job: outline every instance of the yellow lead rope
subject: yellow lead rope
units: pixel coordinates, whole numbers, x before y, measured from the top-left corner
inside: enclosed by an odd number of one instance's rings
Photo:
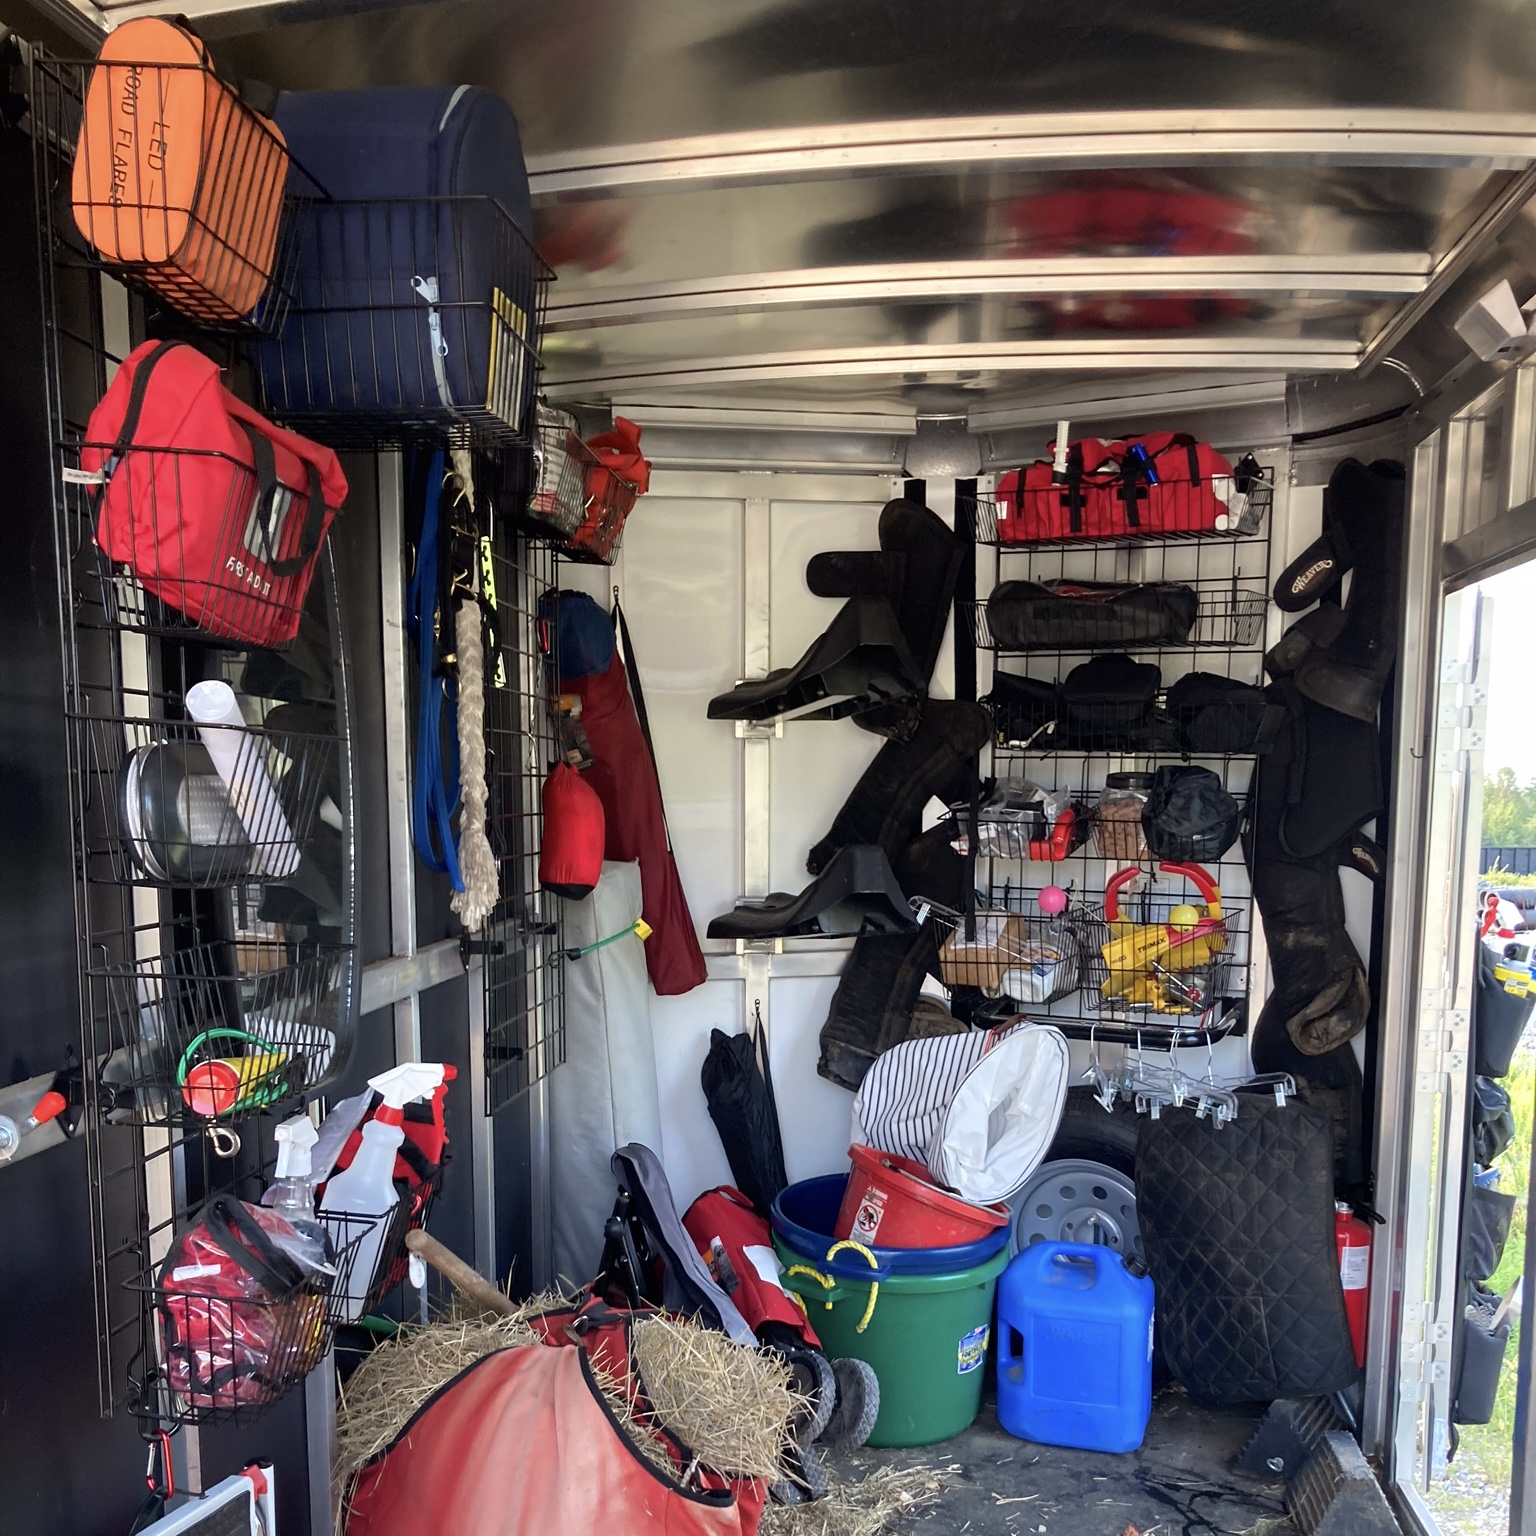
[[[872,1269],[878,1270],[878,1261],[868,1247],[850,1239],[837,1242],[827,1252],[824,1262],[829,1262],[840,1251],[846,1249],[854,1251],[864,1257]],[[835,1288],[837,1280],[808,1265],[793,1265],[785,1272],[790,1276],[800,1274],[816,1280],[826,1291]],[[866,1329],[874,1312],[879,1291],[879,1280],[874,1280],[871,1284],[867,1304],[862,1317],[856,1328],[856,1334],[862,1334]],[[827,1311],[832,1310],[833,1302],[827,1299],[823,1305]]]

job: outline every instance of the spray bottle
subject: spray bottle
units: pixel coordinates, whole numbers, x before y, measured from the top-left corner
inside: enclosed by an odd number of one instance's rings
[[[262,1203],[284,1217],[297,1235],[297,1245],[276,1239],[308,1272],[335,1273],[329,1261],[329,1244],[326,1230],[316,1219],[311,1181],[311,1151],[319,1135],[308,1116],[300,1114],[279,1125],[274,1132],[277,1154],[275,1181],[263,1196]]]
[[[393,1178],[396,1154],[404,1138],[404,1105],[432,1094],[444,1079],[444,1065],[432,1063],[405,1063],[370,1079],[370,1086],[380,1094],[384,1103],[362,1127],[361,1143],[349,1166],[329,1178],[321,1203],[321,1215],[343,1260],[347,1293],[340,1312],[344,1321],[356,1321],[362,1314],[376,1275],[381,1249],[390,1230],[398,1195]]]

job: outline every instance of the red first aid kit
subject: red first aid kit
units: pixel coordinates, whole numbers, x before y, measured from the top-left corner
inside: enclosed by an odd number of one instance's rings
[[[586,516],[565,547],[570,554],[592,561],[611,563],[626,521],[639,496],[648,490],[651,465],[640,452],[641,427],[626,418],[616,417],[613,431],[596,435],[584,444],[587,460],[582,474]]]
[[[80,458],[84,473],[101,476],[96,541],[108,559],[127,567],[148,592],[212,635],[256,646],[276,647],[294,640],[321,543],[347,493],[347,483],[334,451],[276,426],[223,387],[217,364],[186,343],[148,341],[129,354],[91,416]]]
[[[1064,468],[1056,469],[1054,442],[1050,457],[1003,476],[997,488],[999,543],[1006,545],[1077,539],[1107,539],[1221,533],[1227,529],[1234,484],[1232,464],[1215,450],[1186,433],[1161,432],[1110,442],[1084,440],[1070,443]]]
[[[159,1271],[157,1293],[164,1367],[169,1386],[193,1409],[224,1413],[271,1402],[318,1362],[327,1344],[323,1294],[273,1238],[297,1236],[285,1218],[274,1211],[222,1194],[207,1203],[192,1224],[177,1235]]]

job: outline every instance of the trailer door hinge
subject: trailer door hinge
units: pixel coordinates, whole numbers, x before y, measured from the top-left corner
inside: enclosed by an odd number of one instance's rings
[[[1421,1090],[1437,1091],[1445,1077],[1464,1075],[1467,1069],[1470,1040],[1469,1010],[1439,1006],[1429,994],[1421,1007],[1415,1066]]]

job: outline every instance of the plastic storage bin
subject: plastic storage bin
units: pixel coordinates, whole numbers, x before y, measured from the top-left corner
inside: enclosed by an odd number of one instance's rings
[[[1011,1216],[1006,1205],[986,1207],[965,1200],[939,1187],[926,1166],[897,1154],[858,1145],[849,1148],[852,1169],[834,1230],[836,1240],[851,1238],[866,1245],[880,1241],[890,1249],[925,1248],[974,1244],[1007,1224]]]
[[[827,1258],[845,1183],[841,1176],[829,1176],[789,1187],[773,1204],[774,1247],[785,1270],[784,1284],[801,1297],[829,1358],[854,1357],[871,1365],[880,1383],[880,1411],[868,1442],[871,1447],[917,1446],[949,1439],[971,1425],[979,1409],[997,1278],[1007,1264],[1007,1227],[959,1249],[872,1249],[877,1268],[872,1269],[862,1254],[845,1249]],[[870,1311],[871,1284],[879,1287]]]
[[[1026,1440],[1090,1450],[1127,1453],[1141,1445],[1150,1413],[1153,1327],[1153,1282],[1143,1273],[1135,1273],[1117,1253],[1103,1246],[1042,1242],[1027,1248],[1012,1261],[998,1286],[998,1419],[1007,1432]]]

